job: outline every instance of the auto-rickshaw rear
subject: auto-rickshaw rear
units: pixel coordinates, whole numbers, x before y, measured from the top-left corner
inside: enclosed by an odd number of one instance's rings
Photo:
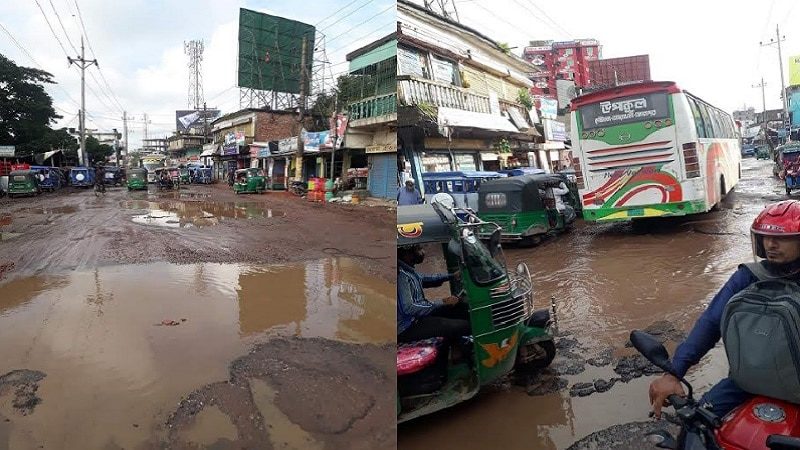
[[[447,346],[440,338],[399,344],[397,357],[398,375],[398,422],[409,420],[455,405],[476,395],[482,386],[506,375],[513,370],[523,368],[538,368],[548,366],[555,355],[549,307],[534,312],[532,284],[527,266],[523,263],[510,273],[506,268],[500,245],[500,228],[495,224],[482,221],[470,211],[457,209],[436,202],[432,205],[402,206],[398,208],[397,241],[398,248],[413,245],[435,246],[444,258],[448,273],[461,273],[460,279],[450,282],[450,292],[466,302],[471,335]],[[487,245],[478,238],[481,230],[488,236]],[[404,299],[398,298],[398,308],[402,308]]]

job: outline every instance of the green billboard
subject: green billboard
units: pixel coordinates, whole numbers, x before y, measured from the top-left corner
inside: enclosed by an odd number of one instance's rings
[[[240,8],[238,43],[238,86],[248,88],[278,92],[299,94],[301,85],[303,42],[306,42],[305,61],[307,79],[304,87],[308,94],[313,62],[315,38],[315,26],[300,22]]]

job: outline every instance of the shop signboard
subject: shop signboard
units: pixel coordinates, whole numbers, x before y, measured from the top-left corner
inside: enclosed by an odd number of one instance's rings
[[[548,141],[563,142],[567,140],[566,129],[565,124],[554,120],[549,119],[545,119],[543,124],[545,133],[545,139]]]
[[[539,109],[541,118],[550,119],[557,119],[558,100],[544,97],[539,97],[537,100],[540,105]]]
[[[14,157],[15,155],[15,146],[0,146],[0,157]]]
[[[297,151],[297,137],[292,137],[290,138],[282,139],[278,141],[278,151],[275,155],[281,155],[292,154]]]
[[[305,152],[319,152],[321,148],[332,148],[331,138],[329,130],[318,132],[309,132],[303,131],[304,149]]]

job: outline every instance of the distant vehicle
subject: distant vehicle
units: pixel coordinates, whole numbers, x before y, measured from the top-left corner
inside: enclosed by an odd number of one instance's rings
[[[602,222],[664,216],[679,216],[709,211],[725,197],[739,181],[741,160],[740,144],[730,115],[680,88],[673,82],[647,82],[638,84],[611,88],[576,97],[571,104],[571,125],[576,181],[580,190],[584,220]]]
[[[156,169],[162,168],[166,168],[166,156],[162,155],[147,155],[142,158],[142,163],[143,167],[147,170],[147,183],[156,183]]]
[[[39,180],[37,176],[37,171],[31,170],[12,170],[9,175],[8,196],[12,197],[20,195],[38,195],[42,193],[42,188],[40,187]]]
[[[127,186],[128,190],[147,190],[147,171],[142,168],[132,168],[127,171]]]
[[[469,208],[474,211],[478,211],[478,191],[480,186],[483,181],[507,177],[509,175],[488,171],[451,171],[449,172],[433,172],[423,173],[422,177],[425,193],[425,200],[430,203],[434,195],[441,193],[447,193],[454,199],[456,208]]]
[[[85,167],[75,167],[70,170],[70,185],[78,187],[90,187],[94,185],[95,181],[95,173],[94,169],[89,168]]]
[[[44,166],[30,166],[30,170],[35,172],[42,190],[46,190],[51,192],[62,187],[65,184],[61,174],[60,169],[54,167]]]
[[[239,169],[235,173],[235,181],[233,188],[235,194],[246,193],[254,193],[263,194],[266,189],[266,178],[262,169],[254,168]]]

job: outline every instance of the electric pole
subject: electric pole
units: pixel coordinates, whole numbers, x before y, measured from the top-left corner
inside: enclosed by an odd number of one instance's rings
[[[76,58],[67,57],[70,65],[74,63],[81,68],[81,112],[79,120],[80,138],[80,147],[79,162],[81,166],[85,166],[87,161],[86,159],[85,128],[85,69],[93,64],[98,65],[97,60],[85,60],[83,37],[81,35],[81,53],[80,57]]]
[[[129,149],[128,138],[127,118],[127,114],[126,111],[123,111],[123,123],[124,143],[125,155],[128,156],[130,151]]]
[[[305,112],[306,92],[307,74],[306,69],[307,37],[303,35],[303,39],[301,51],[301,64],[300,93],[298,111],[298,120],[299,128],[297,140],[297,155],[295,176],[298,180],[302,179],[304,144],[302,133]]]
[[[765,128],[766,118],[766,113],[765,92],[764,88],[766,85],[762,76],[760,84],[753,85],[752,87],[755,88],[761,88],[762,96],[762,116],[763,114],[762,121],[762,128]]]
[[[781,41],[785,40],[785,36],[780,36],[779,27],[780,26],[776,25],[776,39],[770,39],[770,43],[759,43],[763,46],[777,44],[778,53],[781,82],[781,95],[783,111],[783,125],[786,132],[786,137],[788,142],[790,135],[790,125],[788,111],[788,104],[786,96],[785,80],[784,77]]]

